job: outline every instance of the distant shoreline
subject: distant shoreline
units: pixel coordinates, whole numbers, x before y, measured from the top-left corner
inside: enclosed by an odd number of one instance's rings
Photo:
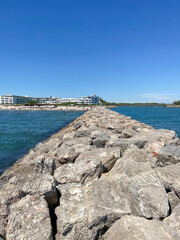
[[[66,106],[50,107],[44,106],[40,107],[34,106],[4,106],[0,105],[0,110],[6,110],[15,111],[13,110],[20,111],[86,111],[91,109],[93,107],[84,106],[86,107],[76,106]]]

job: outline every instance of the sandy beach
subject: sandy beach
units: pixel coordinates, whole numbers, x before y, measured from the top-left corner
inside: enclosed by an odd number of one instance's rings
[[[25,110],[31,110],[42,111],[46,110],[59,111],[86,111],[91,109],[93,107],[84,106],[86,107],[76,106],[60,106],[56,107],[52,106],[39,106],[41,107],[37,106],[8,106],[0,105],[0,110],[20,110],[18,111]]]

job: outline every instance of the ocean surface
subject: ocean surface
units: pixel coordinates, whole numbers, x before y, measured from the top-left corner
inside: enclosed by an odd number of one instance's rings
[[[130,107],[128,107],[124,106],[111,109],[119,113],[127,116],[131,116],[132,118],[152,126],[156,129],[163,129],[174,130],[177,134],[179,138],[180,136],[180,108],[176,108],[156,107],[144,107],[134,106]]]
[[[2,111],[1,109],[0,114],[0,174],[7,168],[13,165],[14,163],[31,149],[44,140],[81,115],[84,112],[75,112],[53,111],[22,111],[18,115],[18,111],[14,111],[12,115],[10,111]],[[118,107],[118,108],[111,109],[127,116],[131,116],[132,118],[145,123],[152,126],[156,129],[165,128],[163,129],[175,130],[180,138],[180,108],[149,107]]]
[[[13,165],[14,161],[15,162],[25,154],[32,148],[58,131],[63,127],[84,113],[81,111],[77,111],[75,112],[71,111],[67,112],[63,111],[21,111],[19,115],[17,111],[13,111],[13,114],[11,114],[11,111],[7,111],[0,110],[0,174],[7,168]]]

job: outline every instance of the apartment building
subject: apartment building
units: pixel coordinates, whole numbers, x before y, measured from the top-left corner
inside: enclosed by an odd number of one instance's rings
[[[72,103],[83,104],[100,104],[100,102],[99,97],[95,95],[93,96],[82,97],[76,98],[58,98],[54,97],[44,98],[38,97],[38,98],[26,96],[8,95],[0,95],[0,104],[24,104],[28,102],[29,101],[35,101],[40,104],[60,104],[72,102]]]

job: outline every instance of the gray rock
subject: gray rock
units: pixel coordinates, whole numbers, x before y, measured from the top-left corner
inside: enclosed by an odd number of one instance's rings
[[[165,219],[164,220],[165,223],[169,225],[169,226],[175,230],[176,230],[179,235],[180,238],[180,204],[178,204],[174,209],[171,215]]]
[[[165,223],[162,222],[157,220],[147,220],[141,217],[129,216],[125,216],[113,224],[111,228],[108,230],[104,236],[104,240],[116,240],[120,239],[127,240],[138,240],[136,239],[143,240],[179,240],[180,238],[180,237],[175,230],[174,230]]]
[[[149,219],[152,218],[159,219],[167,217],[169,210],[168,198],[164,187],[154,172],[155,171],[146,171],[134,176],[126,179],[124,183],[124,192],[126,189],[127,193],[127,197],[128,196],[133,214],[138,216],[142,216]]]
[[[178,164],[166,166],[164,167],[160,167],[156,168],[156,172],[158,176],[164,185],[167,190],[170,190],[175,192],[178,196],[180,199],[180,163],[178,163]]]
[[[93,143],[96,147],[100,148],[104,148],[106,144],[110,138],[110,136],[106,134],[102,134],[98,135],[95,139],[94,141],[93,139]]]
[[[55,156],[56,157],[57,157],[59,164],[73,163],[78,156],[80,154],[74,150],[74,148],[69,146],[65,144],[64,144],[56,151]],[[59,165],[57,164],[56,164],[57,166]]]
[[[147,171],[143,166],[142,170],[144,171],[137,173],[139,174],[134,174],[130,177],[127,175],[131,175],[131,173],[125,174],[127,173],[122,173],[118,174],[118,172],[114,173],[114,168],[108,173],[101,176],[102,180],[110,179],[117,182],[122,186],[122,190],[127,196],[132,213],[137,216],[142,216],[149,219],[152,218],[159,219],[164,218],[169,214],[169,209],[168,198],[165,189],[163,185],[158,178],[153,170]]]
[[[53,240],[53,235],[50,218],[49,211],[47,204],[43,197],[40,197],[39,195],[36,195],[32,196],[27,196],[16,203],[12,204],[10,208],[10,213],[8,217],[7,234],[7,240],[14,240],[12,239],[21,240],[29,239],[38,240]]]
[[[147,139],[139,138],[131,138],[129,139],[111,139],[107,142],[106,147],[119,147],[123,150],[122,151],[128,150],[127,149],[130,147],[134,145],[141,149],[144,147],[148,140]]]
[[[180,147],[179,145],[177,146],[172,145],[168,144],[166,146],[162,148],[159,154],[159,161],[166,165],[171,163],[175,164],[179,162],[180,160]]]
[[[180,202],[180,200],[174,192],[168,192],[168,198],[171,209],[172,212],[173,210]]]
[[[122,155],[121,152],[120,148],[115,148],[111,147],[113,148],[98,149],[94,149],[88,152],[81,153],[76,160],[76,162],[85,162],[87,160],[93,160],[95,159],[101,161],[104,169],[104,172],[109,171],[110,171],[112,167],[113,167],[115,163],[121,156]]]
[[[76,183],[81,183],[83,184],[95,178],[99,178],[103,172],[103,167],[101,161],[100,161],[97,159],[93,159],[91,160],[78,161],[76,162],[63,165],[56,169],[55,174],[54,172],[54,177],[59,184]]]
[[[89,240],[96,239],[102,235],[104,230],[103,229],[110,227],[115,220],[126,214],[132,213],[131,212],[126,196],[122,191],[120,185],[114,181],[94,180],[92,184],[88,184],[84,186],[76,184],[63,187],[62,185],[59,185],[58,188],[61,194],[61,201],[60,206],[56,209],[56,213],[58,218],[58,222],[60,237],[59,239],[66,240]]]
[[[118,175],[125,174],[129,176],[130,177],[134,175],[136,175],[144,171],[148,171],[152,170],[152,166],[154,168],[156,164],[157,159],[151,154],[147,153],[144,149],[138,149],[138,148],[134,146],[125,151],[123,157],[117,160],[111,171],[108,173],[111,174]]]

